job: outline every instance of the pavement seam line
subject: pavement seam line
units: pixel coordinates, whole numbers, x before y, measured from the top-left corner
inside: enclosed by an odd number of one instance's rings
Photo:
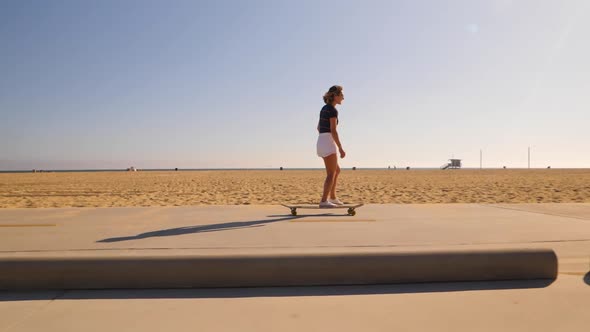
[[[401,248],[405,247],[409,248],[416,247],[446,247],[461,246],[484,245],[502,245],[519,244],[550,243],[579,242],[590,242],[590,239],[571,239],[567,240],[543,240],[520,242],[490,242],[472,243],[468,242],[462,243],[440,244],[421,244],[399,245],[361,245],[339,246],[285,246],[279,247],[275,246],[269,247],[201,247],[149,248],[115,248],[93,249],[76,249],[54,250],[34,250],[12,251],[0,251],[0,254],[27,253],[76,252],[111,251],[138,251],[161,250],[236,250],[251,249],[255,250],[264,249],[333,249],[360,248]]]
[[[45,309],[45,308],[51,304],[56,300],[60,299],[61,298],[69,291],[67,290],[60,290],[54,297],[49,300],[43,305],[42,305],[38,308],[33,310],[20,320],[11,325],[7,326],[3,331],[3,332],[7,332],[28,320],[34,315]]]
[[[567,218],[575,219],[577,220],[590,221],[590,218],[572,216],[568,215],[557,214],[542,212],[525,210],[495,205],[479,204],[480,206],[485,207],[495,208],[521,212],[537,214],[552,216],[562,217]]]

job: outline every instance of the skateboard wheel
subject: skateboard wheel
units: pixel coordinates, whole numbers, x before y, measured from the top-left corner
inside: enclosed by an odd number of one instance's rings
[[[296,209],[291,209],[291,215],[296,216],[297,214],[297,213]]]
[[[348,211],[348,213],[350,216],[354,216],[356,213],[357,212],[353,209],[349,208]]]

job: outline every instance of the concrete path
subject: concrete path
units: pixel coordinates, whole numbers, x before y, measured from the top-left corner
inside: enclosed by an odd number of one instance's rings
[[[441,250],[471,250],[513,248],[546,248],[555,250],[559,261],[559,276],[554,282],[540,281],[478,282],[396,285],[181,290],[127,290],[0,292],[0,331],[32,331],[127,330],[158,331],[166,329],[216,331],[298,331],[302,330],[389,331],[396,328],[404,330],[493,331],[553,330],[587,331],[590,321],[587,311],[590,303],[590,204],[540,204],[498,205],[455,204],[451,205],[370,205],[358,209],[356,216],[336,216],[322,210],[300,210],[297,217],[290,216],[288,209],[278,206],[212,206],[161,208],[0,209],[0,259],[19,257],[67,257],[155,255],[218,255],[258,253],[318,253]]]

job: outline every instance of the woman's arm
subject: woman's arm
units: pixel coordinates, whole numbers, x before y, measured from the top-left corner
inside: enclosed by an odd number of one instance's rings
[[[336,117],[332,117],[331,119],[330,117],[330,125],[332,138],[333,138],[340,152],[341,158],[344,158],[345,154],[345,153],[342,147],[337,130],[337,119]]]

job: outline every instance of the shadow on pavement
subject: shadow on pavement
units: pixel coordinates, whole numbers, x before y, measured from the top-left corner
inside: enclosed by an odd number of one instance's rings
[[[253,221],[231,222],[198,226],[191,226],[174,228],[155,231],[143,233],[133,236],[119,237],[109,238],[97,241],[100,243],[107,243],[143,239],[153,237],[173,236],[209,232],[240,229],[244,228],[259,227],[265,224],[300,218],[302,217],[294,216],[292,217],[287,217],[271,219],[266,219]]]
[[[272,287],[238,288],[183,289],[134,289],[112,290],[81,290],[59,291],[0,292],[0,302],[13,301],[46,300],[64,299],[69,300],[104,299],[179,299],[208,298],[244,298],[267,297],[335,296],[372,295],[420,293],[458,292],[465,291],[486,291],[512,289],[526,289],[543,288],[552,284],[553,280],[517,280],[513,281],[432,283],[410,284],[380,285],[321,286],[293,287]]]
[[[590,272],[588,272],[584,277],[584,282],[588,285],[590,286]]]
[[[273,219],[266,219],[250,221],[230,222],[215,224],[182,227],[160,230],[138,234],[139,235],[129,236],[108,238],[97,241],[99,243],[108,243],[143,239],[153,237],[176,236],[181,235],[219,231],[232,230],[247,228],[264,226],[265,224],[298,219],[309,217],[321,217],[336,216],[333,214],[318,214],[314,215],[295,216],[287,215],[272,215]]]

